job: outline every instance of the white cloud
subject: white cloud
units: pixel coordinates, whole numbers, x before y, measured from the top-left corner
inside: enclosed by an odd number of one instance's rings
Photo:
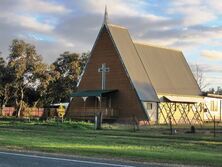
[[[211,1],[195,0],[187,0],[185,1],[174,1],[172,2],[172,6],[168,9],[168,13],[172,14],[181,15],[182,15],[183,21],[184,26],[188,26],[197,25],[203,24],[213,20],[217,18],[217,16],[214,10],[215,9],[209,8],[209,4],[207,4]]]
[[[17,16],[17,18],[18,19],[14,20],[17,24],[19,24],[24,27],[32,29],[36,31],[49,32],[53,30],[53,26],[49,24],[43,23],[40,22],[33,17],[27,16]]]
[[[212,0],[208,1],[208,3],[209,7],[213,8],[211,9],[214,10],[215,13],[222,14],[222,3],[217,0]]]
[[[159,16],[154,14],[148,13],[148,12],[144,10],[140,10],[143,5],[147,5],[148,2],[141,1],[137,1],[135,4],[135,1],[131,0],[112,0],[114,1],[100,0],[99,2],[94,0],[82,0],[80,4],[81,7],[86,11],[99,14],[104,14],[105,6],[107,6],[108,12],[111,16],[118,17],[125,17],[130,18],[128,17],[133,17],[137,16],[138,17],[142,17],[145,19],[149,19],[149,21],[161,21],[166,20],[169,18],[167,17]]]
[[[43,32],[49,32],[53,30],[54,26],[43,22],[38,21],[35,17],[31,16],[20,15],[12,13],[5,12],[5,13],[2,12],[0,17],[1,21],[7,23],[7,24],[15,26],[15,27],[19,25],[19,26],[36,31]]]
[[[61,44],[66,48],[71,48],[75,47],[75,44],[73,42],[63,38],[59,38],[58,37],[57,42]]]
[[[191,70],[192,68],[194,71],[197,65],[200,69],[202,71],[205,73],[222,73],[222,69],[220,65],[213,64],[211,63],[212,64],[200,63],[190,63]]]
[[[65,13],[70,11],[67,9],[62,5],[61,5],[54,3],[41,0],[22,0],[22,3],[20,4],[24,5],[24,10],[28,10],[32,12],[34,11],[38,12],[49,13]]]
[[[222,86],[222,69],[220,65],[213,64],[212,61],[210,64],[196,63],[191,63],[190,66],[193,72],[194,71],[196,70],[196,66],[198,66],[199,70],[202,71],[203,75],[203,79],[205,84],[207,85],[206,90],[213,87],[216,88],[219,86]]]
[[[202,56],[209,59],[214,60],[222,60],[222,51],[210,50],[205,50],[201,52],[201,56]]]
[[[43,13],[47,14],[51,13],[56,14],[65,14],[71,11],[68,9],[63,5],[55,2],[56,1],[42,0],[21,0],[17,1],[11,0],[1,0],[1,2],[0,9],[4,10],[8,10],[10,12],[19,12],[25,13],[23,12],[29,13],[27,12],[36,13]]]
[[[12,26],[20,26],[30,30],[41,32],[51,32],[54,28],[54,23],[56,19],[56,15],[66,14],[70,12],[70,9],[68,9],[63,5],[56,3],[52,1],[36,0],[24,0],[16,1],[16,2],[8,0],[9,1],[3,1],[0,6],[1,13],[0,14],[0,22],[5,23]]]

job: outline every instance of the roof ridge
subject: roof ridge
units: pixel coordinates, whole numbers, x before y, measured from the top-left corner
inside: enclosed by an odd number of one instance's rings
[[[136,41],[133,41],[134,44],[148,46],[155,47],[163,49],[171,50],[179,52],[182,52],[182,50],[171,48],[170,48],[163,46],[151,44],[149,43],[150,44]]]

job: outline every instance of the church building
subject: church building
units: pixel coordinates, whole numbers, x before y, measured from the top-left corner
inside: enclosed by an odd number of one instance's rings
[[[203,98],[199,87],[183,54],[180,50],[171,49],[152,45],[134,42],[131,37],[126,27],[114,25],[109,22],[105,11],[104,21],[91,51],[90,57],[86,66],[78,87],[78,91],[71,95],[71,101],[67,110],[66,117],[78,120],[93,120],[96,113],[102,113],[102,117],[104,121],[123,122],[128,122],[133,119],[141,123],[161,123],[167,124],[171,123],[178,124],[190,123],[188,124],[202,123],[204,108]]]

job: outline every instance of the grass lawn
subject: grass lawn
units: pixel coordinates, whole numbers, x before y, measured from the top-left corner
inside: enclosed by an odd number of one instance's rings
[[[32,122],[28,123],[22,122],[0,121],[0,148],[30,150],[77,155],[81,155],[93,157],[117,158],[140,161],[163,162],[185,164],[205,165],[212,166],[222,166],[222,133],[218,133],[214,139],[213,134],[207,128],[197,129],[197,133],[193,134],[185,133],[183,132],[189,130],[182,127],[176,127],[178,133],[174,135],[169,135],[169,128],[164,126],[154,126],[144,127],[134,133],[131,126],[105,125],[103,130],[95,131],[93,128],[93,124],[87,123],[65,122],[64,124],[53,122],[44,123],[38,122]]]

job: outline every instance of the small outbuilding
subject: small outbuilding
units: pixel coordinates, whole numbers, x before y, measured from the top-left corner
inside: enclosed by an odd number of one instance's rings
[[[209,121],[210,120],[208,119],[213,117],[213,120],[215,117],[215,121],[220,122],[222,121],[222,95],[211,94],[207,93],[209,94],[204,95],[204,99],[206,107],[205,108],[204,119],[205,121]]]

